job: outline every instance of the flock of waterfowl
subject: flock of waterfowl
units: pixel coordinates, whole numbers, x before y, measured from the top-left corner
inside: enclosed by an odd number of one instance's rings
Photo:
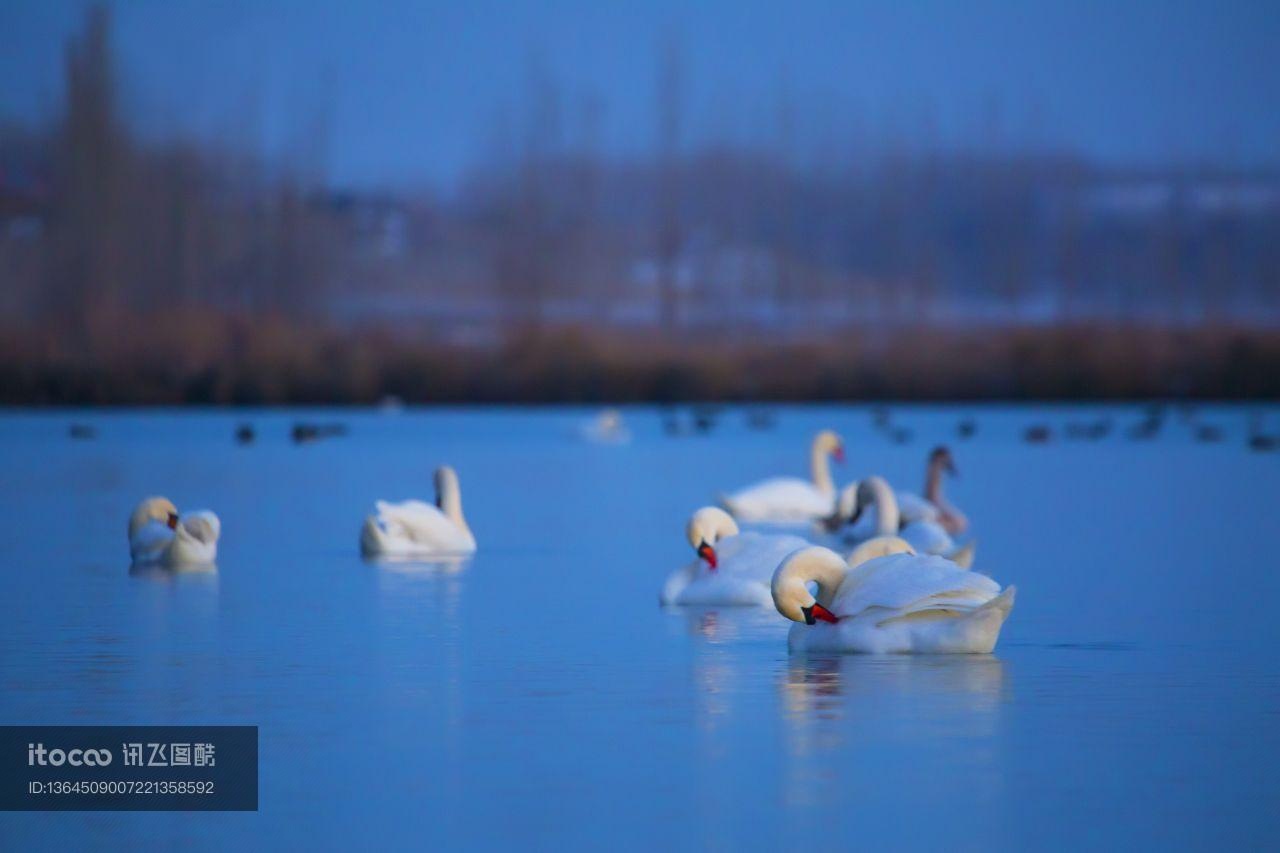
[[[927,455],[922,494],[897,489],[873,473],[837,488],[829,462],[844,460],[844,441],[834,431],[822,430],[813,437],[809,450],[809,478],[778,476],[718,496],[717,502],[694,511],[684,531],[695,558],[669,576],[658,594],[663,606],[769,606],[794,623],[788,644],[797,649],[868,652],[991,652],[1014,602],[1014,591],[971,569],[977,552],[967,517],[945,496],[944,479],[957,473],[952,451],[939,445]],[[435,501],[378,502],[360,526],[359,547],[365,557],[395,559],[455,558],[476,552],[476,540],[463,514],[459,476],[450,466],[435,470]],[[138,504],[128,521],[130,552],[134,565],[179,569],[213,565],[222,526],[208,509],[183,514],[165,497],[150,497]],[[605,444],[630,441],[630,431],[617,410],[606,410],[581,429],[582,438]],[[1114,425],[1110,417],[1066,424],[1061,433],[1072,439],[1093,440],[1111,434]],[[1165,411],[1154,407],[1123,432],[1132,440],[1148,440],[1165,428]],[[910,441],[910,430],[895,424],[887,408],[873,412],[873,426],[892,442]],[[346,433],[341,424],[297,425],[290,435],[298,443]],[[1182,420],[1199,441],[1220,441],[1221,427],[1184,414]],[[1251,417],[1247,444],[1255,450],[1272,450],[1278,441]],[[1042,423],[1025,427],[1023,439],[1037,444],[1051,440],[1055,432]],[[694,431],[710,431],[718,414],[709,409],[693,415]],[[968,439],[979,427],[971,417],[957,423],[956,436]],[[753,413],[751,428],[769,429],[774,421],[761,410]],[[243,444],[253,440],[253,428],[241,424],[234,437]]]
[[[943,474],[956,472],[950,450],[936,447],[927,459],[924,496],[893,489],[883,477],[872,475],[836,491],[829,460],[843,461],[843,441],[834,431],[824,430],[815,435],[810,448],[810,479],[777,476],[719,497],[719,505],[697,509],[686,526],[686,538],[697,558],[670,575],[659,594],[663,605],[771,606],[794,623],[788,639],[792,649],[881,653],[987,653],[993,649],[1014,601],[1014,587],[1003,589],[994,580],[971,569],[977,547],[973,540],[959,546],[953,537],[967,533],[967,517],[943,497]]]

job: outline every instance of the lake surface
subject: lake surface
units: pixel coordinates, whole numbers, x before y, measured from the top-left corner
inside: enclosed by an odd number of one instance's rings
[[[1245,408],[1201,408],[1197,419],[1224,427],[1223,444],[1198,444],[1176,410],[1154,441],[1125,437],[1140,409],[896,407],[895,421],[915,431],[910,444],[893,444],[875,430],[867,407],[781,407],[775,429],[750,430],[740,410],[727,409],[711,436],[668,436],[655,409],[624,409],[634,439],[625,446],[592,445],[578,436],[588,410],[530,409],[363,411],[5,413],[0,416],[0,624],[0,722],[74,724],[252,724],[260,726],[259,813],[0,813],[0,847],[327,848],[353,847],[702,849],[936,847],[964,849],[1261,848],[1280,839],[1279,525],[1280,457],[1245,448]],[[991,657],[795,657],[786,651],[787,622],[770,610],[661,610],[656,593],[667,574],[690,559],[682,528],[691,511],[724,491],[776,473],[806,474],[808,437],[821,426],[840,430],[849,445],[839,482],[875,473],[919,491],[926,453],[939,440],[951,443],[961,474],[947,492],[970,517],[980,544],[975,568],[1019,588],[1018,602]],[[376,498],[432,497],[431,470],[442,461],[456,466],[479,555],[459,567],[372,566],[359,558],[358,526]],[[224,524],[216,575],[130,575],[125,526],[136,500],[164,493],[185,509],[214,508]],[[1112,413],[1119,433],[1099,442],[1022,443],[1024,426],[1084,420]],[[295,447],[287,432],[296,418],[347,423],[349,436]],[[259,440],[242,448],[231,437],[238,422],[254,423]],[[977,420],[977,436],[958,441],[954,426],[963,415]],[[95,426],[96,440],[70,440],[70,422]]]

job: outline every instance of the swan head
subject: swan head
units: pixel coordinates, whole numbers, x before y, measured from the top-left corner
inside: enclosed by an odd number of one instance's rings
[[[818,601],[810,589],[809,584],[816,581],[820,593],[827,597],[833,596],[849,567],[841,556],[827,548],[812,546],[795,551],[786,557],[774,573],[771,584],[771,593],[776,608],[781,615],[793,621],[813,625],[818,621],[837,623],[839,618]]]
[[[958,476],[958,471],[955,465],[952,454],[948,447],[939,445],[931,451],[929,458],[929,466],[934,467],[952,476]]]
[[[834,431],[828,429],[820,431],[815,437],[813,444],[815,451],[824,455],[829,455],[838,462],[844,463],[844,443],[841,437]]]
[[[717,557],[714,547],[719,540],[739,533],[738,525],[732,517],[722,509],[708,506],[697,510],[691,517],[686,528],[686,536],[689,543],[698,555],[714,570],[717,566]]]
[[[131,515],[129,522],[129,534],[131,538],[143,527],[153,521],[157,521],[167,526],[171,529],[176,529],[179,519],[177,508],[168,498],[153,496],[145,499],[138,504]]]

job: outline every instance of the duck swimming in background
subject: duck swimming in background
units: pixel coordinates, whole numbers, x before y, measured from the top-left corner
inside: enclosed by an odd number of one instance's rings
[[[131,558],[134,566],[155,566],[174,569],[211,566],[215,563],[220,532],[220,519],[209,510],[194,511],[181,516],[176,507],[169,499],[162,497],[150,497],[139,503],[131,515],[128,528]]]
[[[779,613],[798,624],[791,627],[787,645],[793,651],[878,653],[991,653],[1014,603],[1015,587],[1003,590],[992,578],[962,569],[941,557],[916,555],[904,540],[886,537],[860,547],[848,562],[830,549],[813,546],[791,553],[778,567],[771,580],[771,597]]]
[[[770,581],[778,563],[788,554],[811,543],[795,535],[741,532],[736,522],[727,512],[717,507],[704,507],[693,514],[686,527],[686,538],[698,558],[672,574],[660,591],[660,602],[665,605],[767,605],[771,602]]]
[[[418,500],[409,500],[397,503],[379,500],[375,504],[375,514],[368,516],[363,524],[360,540],[362,553],[369,557],[409,558],[436,555],[459,555],[473,553],[476,549],[476,541],[463,515],[458,476],[452,467],[442,466],[435,470],[436,504],[432,505]]]
[[[720,504],[740,521],[758,522],[803,523],[830,516],[834,508],[836,496],[829,466],[828,456],[842,463],[844,459],[844,446],[841,437],[831,430],[823,430],[814,437],[810,451],[811,481],[793,477],[771,478],[720,498]]]

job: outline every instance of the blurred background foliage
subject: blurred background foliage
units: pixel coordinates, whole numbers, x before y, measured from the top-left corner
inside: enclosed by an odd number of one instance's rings
[[[449,188],[344,186],[326,175],[324,110],[289,156],[270,158],[236,135],[146,134],[130,111],[129,81],[115,55],[111,7],[92,4],[65,45],[62,90],[50,121],[9,121],[0,128],[0,398],[9,403],[177,403],[372,402],[391,394],[410,401],[953,398],[1275,397],[1280,390],[1280,173],[1264,165],[1224,165],[1207,160],[1120,165],[1049,143],[1010,145],[994,121],[964,143],[942,139],[930,123],[859,136],[801,134],[814,115],[843,107],[771,91],[770,128],[745,140],[689,135],[687,43],[674,31],[653,40],[652,142],[624,150],[601,144],[601,104],[569,96],[547,65],[529,61],[517,108],[499,113],[471,161]]]

